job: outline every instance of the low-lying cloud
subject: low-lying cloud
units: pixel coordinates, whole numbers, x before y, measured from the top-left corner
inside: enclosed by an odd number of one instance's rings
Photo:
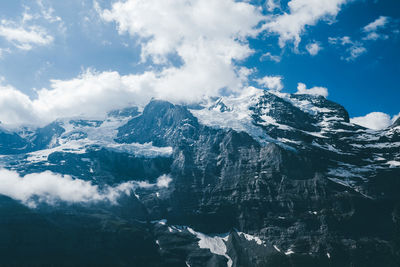
[[[159,177],[158,178],[155,184],[147,182],[149,181],[145,181],[133,182],[140,188],[168,188],[170,183],[172,182],[172,178],[168,175],[164,174]]]
[[[372,112],[364,116],[356,117],[350,119],[351,122],[370,129],[379,130],[384,129],[388,127],[394,123],[400,116],[400,112],[399,114],[392,117],[389,115],[385,113],[381,112]]]
[[[105,201],[115,204],[118,198],[123,195],[130,195],[135,186],[134,182],[129,182],[123,183],[114,187],[109,186],[102,188],[87,181],[79,179],[75,179],[68,175],[62,175],[53,173],[49,171],[38,173],[28,174],[22,177],[17,172],[4,169],[0,169],[0,194],[4,195],[19,201],[28,206],[34,208],[40,203],[45,203],[50,205],[54,205],[61,201],[69,203],[93,203]]]
[[[73,204],[84,204],[86,203],[93,204],[101,202],[107,202],[113,204],[117,204],[118,199],[123,196],[129,196],[138,188],[159,189],[168,188],[173,179],[167,174],[162,175],[157,179],[156,183],[152,184],[146,181],[128,181],[115,186],[106,186],[100,187],[89,181],[74,178],[69,175],[63,175],[47,171],[39,173],[34,173],[21,176],[18,172],[5,169],[0,169],[0,195],[4,195],[21,202],[29,207],[34,208],[41,203],[52,205],[56,205],[61,202]]]

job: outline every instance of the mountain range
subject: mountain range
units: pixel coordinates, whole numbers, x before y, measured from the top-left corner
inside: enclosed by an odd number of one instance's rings
[[[390,127],[377,131],[351,123],[344,107],[321,96],[272,92],[253,89],[241,95],[210,98],[195,104],[175,104],[155,98],[144,107],[131,107],[110,111],[104,119],[61,118],[44,127],[21,127],[17,129],[0,128],[0,183],[0,242],[0,266],[9,266],[292,266],[400,266],[400,118]]]

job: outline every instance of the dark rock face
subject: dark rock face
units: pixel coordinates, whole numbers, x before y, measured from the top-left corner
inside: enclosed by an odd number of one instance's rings
[[[4,155],[5,154],[15,154],[22,153],[28,150],[28,147],[29,143],[24,139],[15,133],[11,133],[4,131],[0,130],[0,153]]]
[[[350,123],[347,111],[341,106],[322,97],[305,95],[279,95],[263,92],[248,109],[251,126],[259,129],[270,138],[266,144],[259,142],[259,136],[253,132],[211,126],[199,119],[189,107],[158,100],[150,101],[141,114],[135,109],[111,112],[109,116],[130,118],[118,128],[112,147],[139,146],[172,147],[172,154],[147,157],[94,145],[86,146],[84,152],[53,151],[44,162],[29,162],[24,155],[9,159],[7,167],[24,174],[49,170],[104,185],[112,185],[127,181],[146,180],[154,184],[161,175],[168,173],[173,180],[168,187],[147,187],[135,189],[135,194],[121,198],[117,206],[108,204],[43,206],[35,210],[31,210],[8,198],[0,200],[0,213],[4,231],[25,227],[22,222],[31,218],[41,221],[26,229],[29,235],[18,236],[24,245],[14,244],[15,251],[23,251],[43,240],[40,236],[56,237],[63,242],[48,241],[43,248],[52,247],[58,256],[47,261],[34,258],[33,263],[53,263],[66,256],[59,251],[66,251],[79,259],[71,264],[135,266],[390,266],[400,265],[400,153],[398,120],[391,128],[380,131],[371,131]],[[58,140],[85,140],[91,136],[83,129],[101,127],[102,122],[86,121],[72,122],[82,134],[73,139],[56,124],[37,130],[27,142],[43,149]],[[222,114],[234,114],[235,107],[219,99],[214,103],[203,108],[205,112],[216,110]],[[91,256],[93,252],[101,253],[103,257],[82,259],[85,253]],[[87,232],[78,245],[77,237],[83,230]],[[0,240],[0,244],[11,242],[8,238]],[[12,265],[11,256],[3,255]]]
[[[54,138],[59,137],[65,130],[56,122],[54,122],[42,128],[37,129],[37,130],[33,136],[32,135],[31,141],[33,149],[31,150],[39,150],[47,148]],[[58,144],[53,144],[54,146]]]
[[[195,139],[197,134],[195,130],[198,126],[197,120],[185,107],[179,106],[175,106],[170,103],[164,101],[154,100],[147,105],[144,110],[142,115],[132,119],[125,125],[119,128],[117,141],[123,143],[129,143],[136,142],[140,143],[153,142],[154,145],[159,146],[165,146],[182,139]]]
[[[123,109],[117,110],[113,110],[108,113],[108,116],[111,117],[134,117],[140,114],[137,107],[128,107]]]

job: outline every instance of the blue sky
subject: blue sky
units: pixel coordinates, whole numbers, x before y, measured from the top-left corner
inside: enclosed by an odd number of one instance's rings
[[[91,115],[103,110],[130,104],[144,103],[153,96],[179,102],[193,102],[202,97],[224,93],[239,93],[250,86],[295,93],[300,82],[315,93],[329,91],[328,98],[341,104],[349,111],[351,117],[361,117],[372,112],[383,112],[377,119],[390,121],[399,113],[400,85],[400,0],[336,0],[244,1],[222,0],[217,4],[209,0],[142,1],[136,0],[71,0],[67,1],[45,0],[8,0],[0,2],[0,107],[0,120],[15,124],[39,119],[49,112],[55,116],[85,114]]]

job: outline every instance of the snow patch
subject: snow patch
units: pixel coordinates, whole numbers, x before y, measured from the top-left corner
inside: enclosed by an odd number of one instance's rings
[[[102,147],[112,151],[121,152],[143,157],[167,157],[171,156],[173,151],[172,147],[154,147],[151,142],[142,144],[137,143],[125,144],[116,143],[115,140],[118,132],[118,128],[127,122],[130,118],[109,118],[94,128],[90,121],[83,120],[81,121],[89,123],[76,123],[76,120],[67,119],[59,121],[60,126],[64,128],[65,132],[58,138],[53,138],[49,148],[29,153],[26,160],[32,163],[35,163],[47,161],[49,155],[55,152],[65,152],[79,154],[83,154],[87,152],[87,149],[94,147]]]
[[[192,109],[190,110],[193,115],[198,118],[199,122],[210,127],[226,129],[232,129],[238,132],[246,132],[261,143],[265,143],[269,141],[275,141],[265,133],[263,129],[253,124],[252,113],[249,108],[257,103],[260,96],[264,95],[264,91],[253,87],[248,87],[241,96],[233,97],[222,97],[217,101],[219,104],[223,103],[227,108],[222,110],[219,108],[215,108],[215,103],[210,101],[204,105],[204,109]]]
[[[200,239],[198,243],[199,247],[203,249],[209,249],[212,253],[226,257],[228,260],[227,265],[229,266],[227,267],[231,267],[233,263],[232,259],[227,255],[227,248],[225,242],[226,241],[228,240],[229,234],[219,235],[213,236],[209,236],[199,232],[194,231],[193,229],[188,227],[188,231]]]
[[[276,249],[274,250],[278,250],[276,251],[281,252],[281,250],[275,245],[272,246]]]
[[[393,168],[400,167],[400,162],[398,161],[392,160],[394,161],[389,161],[386,163],[390,165],[390,168]]]
[[[259,237],[248,234],[241,232],[237,232],[238,234],[243,236],[249,241],[253,241],[257,243],[259,245],[263,245],[265,246],[264,240],[263,242]]]
[[[283,254],[288,255],[294,254],[294,251],[291,249],[288,250]]]

